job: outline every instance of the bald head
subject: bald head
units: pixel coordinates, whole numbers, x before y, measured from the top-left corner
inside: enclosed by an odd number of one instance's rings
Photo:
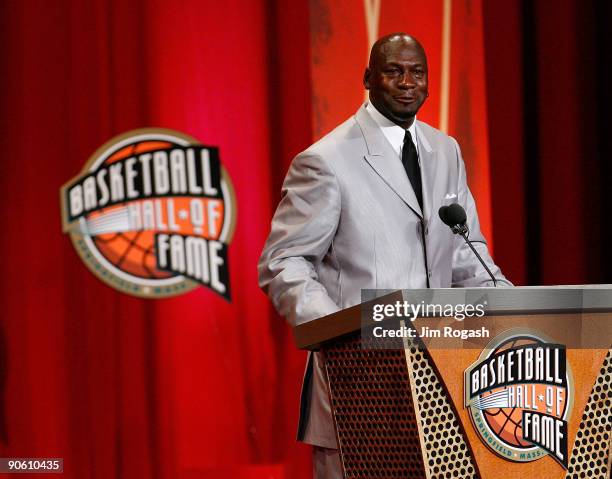
[[[370,52],[369,63],[369,68],[373,68],[373,63],[384,61],[386,53],[399,47],[403,47],[410,46],[418,50],[426,61],[425,51],[420,42],[415,38],[405,33],[400,32],[398,33],[392,33],[379,38],[373,45]]]
[[[369,100],[377,110],[390,120],[404,128],[408,128],[412,123],[416,114],[428,95],[427,62],[424,49],[418,40],[404,33],[395,33],[384,36],[375,42],[370,53],[369,65],[366,69],[364,75],[364,86],[369,92]]]

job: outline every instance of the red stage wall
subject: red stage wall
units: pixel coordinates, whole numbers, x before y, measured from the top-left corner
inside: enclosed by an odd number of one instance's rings
[[[252,1],[208,2],[140,2],[119,0],[88,2],[28,1],[3,5],[3,51],[11,73],[3,78],[3,193],[2,217],[11,230],[2,236],[3,262],[3,290],[1,424],[3,457],[65,457],[65,478],[298,477],[309,469],[309,450],[294,443],[298,400],[304,354],[294,349],[288,328],[271,311],[270,303],[258,288],[255,265],[269,228],[270,217],[278,195],[276,165],[282,162],[270,153],[284,130],[270,127],[280,71],[268,67],[276,60],[269,32],[278,29],[267,5]],[[178,129],[220,149],[221,159],[234,183],[238,206],[237,228],[229,252],[231,285],[234,292],[231,303],[203,288],[173,299],[143,301],[117,292],[102,283],[86,269],[60,226],[59,187],[79,171],[93,150],[116,134],[146,125]],[[307,24],[298,25],[293,34],[295,52],[307,47]],[[291,149],[296,152],[309,141],[309,135]]]

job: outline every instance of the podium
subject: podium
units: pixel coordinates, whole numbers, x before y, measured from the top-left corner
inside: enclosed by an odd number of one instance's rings
[[[612,287],[527,287],[364,292],[364,303],[294,327],[294,335],[298,347],[319,352],[324,362],[337,441],[345,478],[538,478],[582,478],[609,479],[612,475]],[[422,308],[410,317],[410,305]],[[475,315],[464,315],[468,309]]]

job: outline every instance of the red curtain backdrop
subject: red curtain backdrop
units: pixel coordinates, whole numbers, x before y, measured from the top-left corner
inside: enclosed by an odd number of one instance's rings
[[[608,194],[612,171],[611,161],[612,147],[609,131],[609,113],[612,108],[610,53],[612,49],[609,24],[612,14],[610,2],[581,2],[574,0],[552,4],[544,0],[518,2],[483,2],[487,80],[493,219],[495,239],[495,258],[515,284],[561,284],[612,283],[612,251],[608,246],[612,231],[609,215],[612,208],[612,197]]]
[[[298,117],[292,126],[296,140],[284,136],[285,124],[269,122],[286,103],[277,90],[299,74],[280,63],[277,42],[287,43],[283,29],[299,10],[278,12],[288,18],[274,18],[265,3],[240,0],[226,2],[62,1],[2,2],[2,47],[7,70],[2,78],[3,197],[2,216],[8,230],[2,235],[3,265],[1,343],[2,457],[65,457],[65,478],[155,477],[160,478],[309,477],[311,451],[295,442],[299,391],[305,355],[295,349],[290,333],[257,285],[256,262],[268,232],[270,218],[278,197],[282,159],[304,147],[310,139],[309,122]],[[221,159],[234,183],[238,206],[237,227],[229,252],[232,303],[203,288],[173,299],[143,301],[117,292],[97,280],[79,259],[67,236],[61,233],[59,187],[78,172],[91,153],[110,138],[129,129],[154,126],[180,130],[220,149]],[[307,51],[307,23],[292,29],[292,53]]]
[[[360,78],[368,54],[364,2],[284,1],[115,0],[63,1],[26,0],[0,3],[0,39],[4,68],[0,81],[1,172],[2,264],[0,335],[0,457],[64,457],[66,478],[311,478],[310,450],[294,441],[304,353],[295,350],[290,331],[257,287],[256,265],[290,158],[357,108],[363,97]],[[610,66],[601,60],[609,53],[608,5],[562,2],[552,10],[547,2],[487,2],[454,0],[450,78],[480,78],[451,85],[450,133],[459,137],[467,157],[473,180],[484,188],[476,193],[483,216],[495,238],[495,258],[516,284],[611,282],[608,237],[610,136],[608,130]],[[232,303],[203,288],[173,299],[143,300],[121,294],[100,282],[81,261],[62,231],[58,195],[60,186],[77,173],[93,151],[118,133],[149,126],[177,129],[220,148],[221,159],[233,181],[238,201],[238,221],[229,253]],[[442,2],[381,2],[379,34],[408,29],[427,44],[433,93],[421,117],[436,125]],[[329,57],[327,47],[337,41],[357,45],[350,55]],[[330,76],[345,88],[325,96],[322,84]]]

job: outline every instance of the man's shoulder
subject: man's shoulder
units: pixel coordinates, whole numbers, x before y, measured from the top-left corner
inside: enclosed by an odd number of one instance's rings
[[[346,153],[356,150],[362,150],[366,148],[363,136],[355,115],[353,115],[300,153],[298,156],[307,155],[319,156],[329,160],[342,157]]]
[[[423,134],[425,138],[433,148],[439,148],[440,146],[455,147],[456,143],[455,139],[438,129],[422,121],[417,120],[417,126],[421,133]]]

